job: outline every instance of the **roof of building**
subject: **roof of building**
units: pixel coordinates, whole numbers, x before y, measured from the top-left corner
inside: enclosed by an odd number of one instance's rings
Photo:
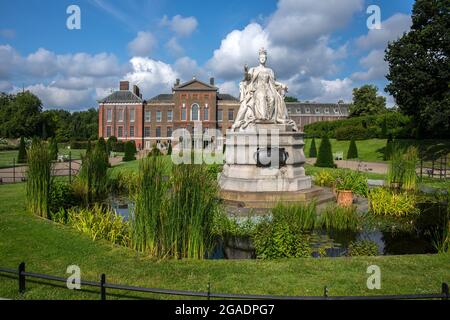
[[[218,99],[220,100],[224,100],[239,101],[237,98],[229,94],[220,94],[220,92],[217,96]]]
[[[288,113],[292,115],[299,114],[313,115],[316,114],[335,115],[337,116],[348,115],[349,111],[349,104],[341,103],[326,103],[304,102],[287,102],[286,105],[287,105]]]
[[[172,102],[173,100],[173,94],[160,94],[156,96],[155,96],[148,100],[149,102],[154,101],[168,101]]]
[[[197,79],[194,77],[193,79],[187,82],[182,83],[178,85],[175,85],[173,88],[174,91],[179,90],[181,90],[192,85],[200,85],[201,88],[197,88],[203,90],[214,90],[214,91],[218,90],[218,88],[212,85],[206,83]]]
[[[143,99],[139,97],[132,92],[127,90],[119,90],[121,91],[116,91],[112,93],[106,97],[100,100],[97,101],[100,103],[142,103]]]

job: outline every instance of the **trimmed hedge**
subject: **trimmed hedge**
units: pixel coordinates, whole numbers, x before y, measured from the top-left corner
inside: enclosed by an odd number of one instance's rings
[[[358,158],[358,152],[355,140],[356,139],[352,139],[350,142],[349,148],[347,154],[347,159],[354,159]]]
[[[312,158],[316,158],[317,156],[317,150],[315,140],[315,138],[313,138],[311,144],[311,146],[309,152],[309,157]]]
[[[335,163],[334,163],[331,144],[328,137],[324,136],[321,141],[321,144],[320,144],[318,156],[316,161],[315,166],[320,167],[328,167],[332,168],[336,167]]]

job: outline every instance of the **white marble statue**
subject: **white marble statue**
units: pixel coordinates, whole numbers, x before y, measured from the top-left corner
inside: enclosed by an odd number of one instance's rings
[[[240,129],[244,129],[251,124],[262,122],[272,122],[276,124],[287,124],[291,125],[294,131],[298,131],[297,127],[294,121],[289,118],[284,98],[288,88],[285,84],[280,83],[276,81],[274,73],[272,69],[266,67],[267,56],[267,52],[263,47],[259,51],[259,59],[260,65],[256,67],[248,69],[247,65],[244,66],[244,79],[240,83],[240,107],[235,121],[232,127],[233,130]]]

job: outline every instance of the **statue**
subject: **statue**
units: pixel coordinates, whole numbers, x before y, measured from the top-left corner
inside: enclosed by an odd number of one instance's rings
[[[240,83],[240,107],[235,121],[232,127],[233,130],[246,128],[251,124],[262,122],[266,123],[271,122],[277,124],[287,124],[291,125],[294,131],[299,131],[294,121],[289,117],[284,99],[286,93],[288,89],[286,85],[276,81],[273,70],[265,66],[267,59],[267,51],[262,47],[259,51],[259,59],[260,65],[256,67],[248,69],[247,65],[244,66],[244,78]]]

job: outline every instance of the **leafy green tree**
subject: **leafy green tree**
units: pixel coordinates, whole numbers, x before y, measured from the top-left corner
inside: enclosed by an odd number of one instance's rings
[[[25,141],[24,137],[22,136],[20,139],[18,155],[18,163],[26,163],[27,161],[27,155]]]
[[[118,140],[115,136],[112,136],[108,138],[107,143],[106,142],[108,154],[112,151],[117,151],[116,148],[116,147]]]
[[[316,144],[314,136],[311,143],[311,146],[309,152],[309,157],[312,158],[316,158],[317,156],[317,151]]]
[[[355,140],[353,137],[350,142],[349,148],[347,154],[347,159],[354,159],[358,158],[358,152]]]
[[[298,102],[298,99],[295,97],[290,96],[286,96],[284,99],[285,102]]]
[[[319,149],[318,156],[316,161],[315,166],[320,167],[328,167],[332,168],[335,167],[333,157],[331,144],[328,137],[326,135],[322,137],[321,142]]]
[[[124,150],[125,154],[124,153],[123,161],[131,161],[136,160],[136,158],[135,156],[137,152],[135,143],[133,142],[135,141],[129,141],[125,142]]]
[[[382,113],[386,111],[386,98],[381,96],[377,96],[378,88],[373,85],[365,85],[361,87],[353,89],[353,103],[350,107],[350,116],[360,116],[373,115]]]
[[[52,160],[57,160],[58,154],[58,147],[57,142],[55,138],[50,138],[49,144],[49,148],[50,158]]]
[[[397,40],[389,44],[386,52],[385,59],[389,65],[389,72],[386,78],[390,81],[385,90],[393,96],[400,109],[404,114],[412,116],[416,129],[416,137],[450,137],[450,62],[449,58],[450,48],[450,4],[448,0],[417,0],[413,6],[412,17],[412,25],[410,31]]]

